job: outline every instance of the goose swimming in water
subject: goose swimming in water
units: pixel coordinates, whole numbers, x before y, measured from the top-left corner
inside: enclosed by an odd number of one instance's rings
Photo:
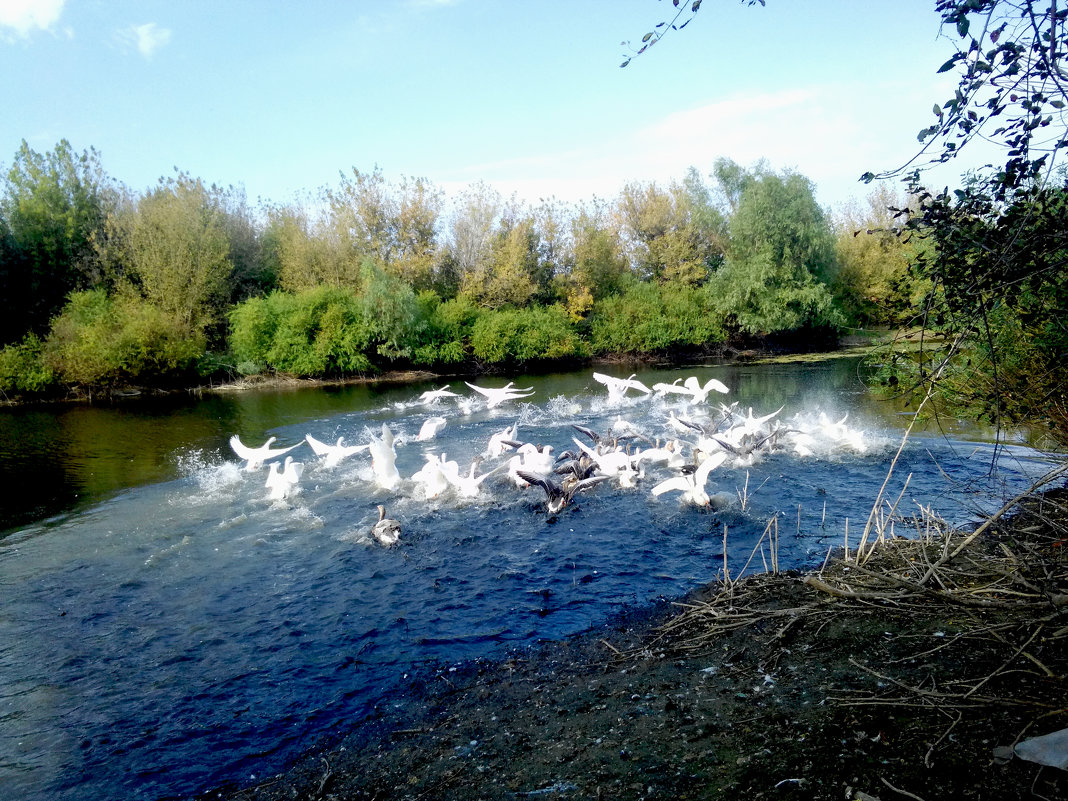
[[[580,491],[603,481],[608,480],[609,476],[597,475],[581,480],[566,480],[562,485],[545,476],[538,475],[520,470],[518,474],[520,478],[532,485],[540,486],[545,492],[547,497],[547,508],[550,513],[554,514],[570,504],[575,494]]]
[[[385,509],[383,505],[378,505],[379,519],[371,528],[371,536],[382,545],[386,547],[391,547],[399,541],[401,530],[400,524],[397,520],[385,517]]]
[[[343,443],[344,437],[338,437],[336,445],[332,445],[323,442],[308,434],[305,438],[315,454],[321,458],[324,466],[330,468],[335,466],[348,456],[365,451],[370,448],[370,444],[347,446]]]
[[[304,468],[303,463],[295,462],[292,456],[286,456],[284,470],[279,471],[278,462],[271,462],[269,466],[269,472],[265,485],[269,490],[268,497],[272,500],[282,500],[295,493]]]
[[[259,469],[268,460],[280,457],[298,447],[303,441],[294,445],[284,448],[273,449],[269,446],[278,439],[272,435],[263,445],[256,448],[251,448],[243,444],[238,435],[233,435],[229,441],[230,446],[239,457],[246,460],[246,470],[251,472]]]

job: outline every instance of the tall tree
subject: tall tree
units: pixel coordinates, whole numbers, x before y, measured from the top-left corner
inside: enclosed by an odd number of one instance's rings
[[[23,141],[7,174],[0,200],[0,232],[5,236],[0,269],[0,343],[13,341],[29,330],[42,334],[70,291],[92,287],[100,281],[100,272],[92,242],[102,228],[107,215],[117,202],[118,190],[104,172],[97,151],[91,149],[77,154],[67,140],[61,140],[52,151],[42,154],[35,152]]]
[[[228,282],[232,268],[229,256],[230,242],[223,213],[216,200],[200,180],[180,172],[176,177],[163,180],[139,200],[134,207],[114,218],[111,223],[123,250],[127,277],[149,302],[170,315],[182,329],[192,334],[202,332],[221,320],[222,309],[229,295]]]
[[[793,172],[775,173],[759,166],[743,183],[736,210],[730,218],[730,240],[724,265],[709,284],[714,304],[735,328],[752,334],[769,334],[806,327],[815,328],[839,324],[840,315],[834,308],[827,282],[834,278],[836,267],[833,236],[826,216],[815,200],[813,186],[809,180]]]

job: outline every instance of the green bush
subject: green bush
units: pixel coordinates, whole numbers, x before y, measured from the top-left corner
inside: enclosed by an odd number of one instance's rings
[[[468,357],[470,337],[480,310],[467,298],[462,296],[444,302],[431,290],[420,294],[418,300],[425,323],[420,330],[417,343],[413,349],[413,363],[430,366],[437,364],[457,364]]]
[[[192,371],[206,344],[202,335],[188,335],[173,315],[136,296],[111,298],[101,289],[70,294],[67,304],[54,320],[44,347],[44,360],[60,380],[72,384],[86,386],[108,386],[127,381],[156,381],[177,379]]]
[[[472,352],[477,359],[492,363],[509,361],[520,363],[533,360],[589,356],[588,346],[573,328],[567,311],[561,305],[553,305],[483,312],[474,323],[471,338]]]
[[[373,369],[373,365],[365,353],[371,344],[370,332],[364,322],[358,299],[350,290],[320,287],[291,296],[277,291],[267,298],[273,307],[269,316],[277,321],[262,361],[277,371],[300,376],[342,375],[365,372]],[[253,360],[251,352],[242,354],[240,361]]]
[[[55,374],[44,359],[42,341],[32,333],[26,336],[21,343],[13,344],[0,349],[0,392],[11,395],[22,394],[36,394],[45,392],[55,384]]]
[[[594,353],[609,353],[648,354],[676,347],[699,346],[722,341],[725,335],[719,323],[720,317],[712,311],[707,294],[701,289],[678,283],[659,284],[649,283],[632,283],[623,294],[605,298],[594,305],[591,315],[591,336]]]

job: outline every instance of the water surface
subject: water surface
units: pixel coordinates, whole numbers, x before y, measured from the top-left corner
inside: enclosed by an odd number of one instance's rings
[[[723,531],[728,530],[728,558],[735,573],[750,556],[770,517],[780,516],[780,566],[814,565],[842,538],[846,517],[861,527],[910,417],[865,393],[853,359],[814,364],[700,368],[639,374],[647,384],[693,374],[726,382],[741,408],[780,413],[784,424],[801,425],[823,414],[863,432],[864,452],[829,448],[803,459],[787,452],[713,473],[713,490],[735,501],[715,512],[681,504],[673,493],[652,497],[653,473],[634,491],[601,484],[555,518],[544,514],[544,495],[495,477],[478,499],[425,498],[409,480],[389,493],[374,486],[367,457],[357,456],[330,471],[316,464],[306,445],[293,452],[307,464],[299,495],[283,504],[266,500],[265,471],[246,472],[226,444],[234,432],[251,445],[275,435],[279,445],[298,443],[309,433],[325,441],[364,442],[386,422],[398,437],[398,465],[405,480],[423,465],[426,452],[445,453],[465,467],[493,433],[518,420],[520,440],[572,448],[573,422],[604,431],[622,417],[655,437],[669,436],[668,417],[707,415],[680,399],[631,398],[614,405],[588,372],[514,379],[536,391],[528,401],[487,410],[460,381],[451,385],[462,397],[428,409],[415,401],[431,385],[373,386],[262,392],[101,408],[5,412],[0,419],[0,462],[6,530],[0,548],[0,783],[11,797],[30,799],[145,798],[182,796],[272,773],[320,737],[343,729],[389,696],[415,664],[485,657],[598,626],[624,605],[677,596],[713,578],[723,563]],[[911,437],[890,487],[895,497],[911,473],[902,511],[929,505],[957,523],[996,505],[1047,469],[1044,458],[1023,446],[992,447],[987,432],[956,425]],[[366,536],[380,502],[404,527],[402,546],[383,550]],[[431,413],[448,417],[446,429],[430,444],[411,441]]]

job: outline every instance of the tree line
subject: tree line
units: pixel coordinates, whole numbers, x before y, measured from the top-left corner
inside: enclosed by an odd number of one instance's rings
[[[242,189],[212,185],[180,171],[138,194],[107,175],[96,150],[78,152],[65,140],[40,154],[23,142],[0,187],[0,388],[8,397],[133,384],[190,385],[210,376],[273,373],[334,378],[405,367],[515,367],[547,360],[574,360],[609,354],[644,356],[786,337],[829,342],[846,325],[902,324],[916,308],[925,282],[909,268],[921,240],[903,241],[887,208],[904,204],[885,188],[835,216],[819,207],[812,183],[799,173],[718,160],[709,176],[692,168],[681,181],[625,184],[614,201],[593,200],[571,207],[550,200],[531,207],[479,183],[451,199],[424,178],[387,182],[380,170],[347,172],[333,185],[286,203],[249,204]]]

